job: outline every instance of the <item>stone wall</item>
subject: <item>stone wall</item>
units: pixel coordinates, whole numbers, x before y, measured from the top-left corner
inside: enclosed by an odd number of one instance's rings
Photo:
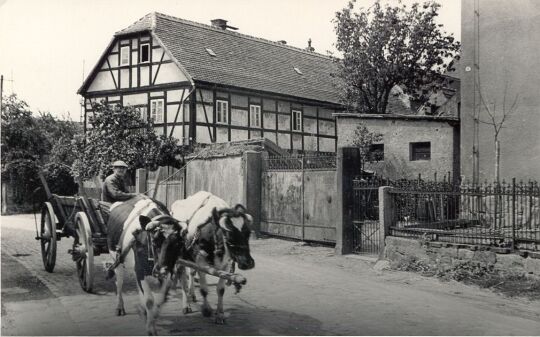
[[[396,237],[387,237],[385,240],[386,245],[384,255],[390,262],[391,267],[395,267],[399,266],[408,260],[412,259],[437,270],[447,270],[458,264],[469,261],[478,263],[482,266],[495,269],[494,271],[506,274],[512,274],[525,275],[540,279],[540,253],[532,254],[526,258],[516,254],[498,254],[493,251],[483,250],[474,250],[473,245],[469,248],[457,246],[438,247],[427,243],[421,240]]]

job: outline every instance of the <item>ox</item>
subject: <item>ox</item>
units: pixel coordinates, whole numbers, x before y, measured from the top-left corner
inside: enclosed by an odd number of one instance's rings
[[[234,270],[234,263],[238,264],[239,268],[243,270],[254,268],[255,263],[250,254],[249,241],[251,232],[250,227],[252,219],[243,206],[239,204],[232,208],[223,200],[208,192],[201,191],[186,199],[174,202],[171,207],[171,213],[174,218],[187,225],[184,236],[185,244],[185,252],[181,254],[184,259],[192,261],[201,266],[211,266],[217,269],[229,272]],[[177,276],[182,285],[181,289],[183,313],[192,312],[188,302],[187,292],[194,300],[193,287],[193,272],[190,277],[188,286],[186,268],[178,267]],[[212,309],[207,300],[208,290],[205,272],[198,272],[199,276],[200,291],[203,301],[201,312],[206,317],[212,316]],[[215,313],[215,323],[224,325],[223,297],[225,290],[225,280],[220,278],[216,287],[218,298],[217,309]]]
[[[148,335],[156,335],[155,321],[158,316],[160,307],[165,301],[171,285],[171,273],[159,275],[161,287],[155,297],[146,278],[152,275],[153,269],[152,263],[148,257],[154,253],[149,249],[149,235],[145,229],[167,226],[171,228],[181,228],[177,220],[171,217],[165,206],[159,202],[143,195],[139,195],[123,203],[116,203],[112,205],[108,222],[107,240],[109,251],[114,262],[109,268],[110,274],[116,274],[116,285],[117,303],[116,314],[120,316],[125,315],[122,291],[125,265],[134,265],[139,295],[141,302],[140,311],[146,318],[146,327]],[[176,240],[175,250],[181,251],[181,241]]]

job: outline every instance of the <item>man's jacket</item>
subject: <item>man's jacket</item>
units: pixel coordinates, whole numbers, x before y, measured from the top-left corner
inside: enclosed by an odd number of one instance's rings
[[[106,178],[103,184],[102,195],[102,201],[113,203],[119,201],[124,201],[129,199],[135,196],[131,193],[129,193],[124,183],[123,179],[115,174],[112,174]]]

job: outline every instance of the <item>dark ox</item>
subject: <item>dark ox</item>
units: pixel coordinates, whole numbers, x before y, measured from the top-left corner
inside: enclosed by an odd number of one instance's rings
[[[235,262],[241,270],[254,269],[255,263],[250,254],[249,240],[251,232],[250,226],[253,220],[243,206],[239,204],[232,208],[223,200],[207,192],[201,191],[186,199],[177,201],[171,206],[171,213],[174,218],[187,225],[184,237],[185,250],[180,254],[184,259],[192,261],[201,266],[210,266],[223,271],[233,271]],[[177,277],[181,283],[182,305],[184,314],[192,312],[188,300],[188,293],[191,300],[195,300],[193,282],[194,272],[188,273],[187,268],[179,267],[177,271]],[[222,325],[225,321],[223,307],[223,297],[225,290],[225,280],[219,279],[216,290],[218,297],[217,309],[215,313],[215,322]],[[203,302],[201,310],[202,314],[207,317],[212,315],[212,309],[207,300],[208,288],[205,273],[199,271],[200,292],[203,298]]]
[[[122,294],[123,280],[126,265],[134,265],[139,295],[141,302],[141,312],[146,318],[146,327],[148,335],[156,335],[156,329],[155,322],[159,314],[159,309],[165,301],[172,282],[171,273],[153,273],[159,274],[161,286],[158,292],[154,295],[146,278],[152,275],[153,267],[149,259],[150,250],[149,241],[150,235],[146,228],[173,228],[180,227],[177,221],[171,217],[165,206],[159,202],[143,195],[140,195],[125,202],[112,205],[108,223],[108,246],[113,262],[113,271],[116,275],[117,301],[116,314],[120,316],[125,315],[125,311]],[[177,241],[175,246],[168,249],[180,250],[181,241]]]

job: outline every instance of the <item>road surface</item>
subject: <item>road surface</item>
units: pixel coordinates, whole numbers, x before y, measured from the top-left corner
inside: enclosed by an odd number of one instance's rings
[[[197,305],[193,306],[194,314],[181,315],[180,302],[175,290],[163,308],[158,324],[158,333],[165,335],[538,335],[540,331],[540,302],[517,298],[505,298],[486,290],[451,282],[444,282],[412,273],[374,270],[372,261],[351,257],[336,256],[331,248],[307,246],[301,243],[275,239],[259,239],[251,242],[253,256],[256,262],[255,269],[241,273],[248,279],[248,284],[235,296],[233,288],[228,288],[225,295],[226,326],[215,325],[212,318],[203,318]],[[100,267],[105,257],[96,257],[95,295],[81,291],[75,272],[75,266],[67,252],[73,239],[62,239],[58,246],[57,262],[54,273],[47,273],[43,268],[38,243],[35,239],[34,220],[32,214],[1,217],[2,287],[2,335],[145,335],[144,323],[135,310],[138,300],[134,279],[130,277],[127,283],[126,309],[128,314],[123,317],[114,316],[115,302],[113,282],[106,281]],[[213,288],[209,298],[215,309],[216,297]]]

